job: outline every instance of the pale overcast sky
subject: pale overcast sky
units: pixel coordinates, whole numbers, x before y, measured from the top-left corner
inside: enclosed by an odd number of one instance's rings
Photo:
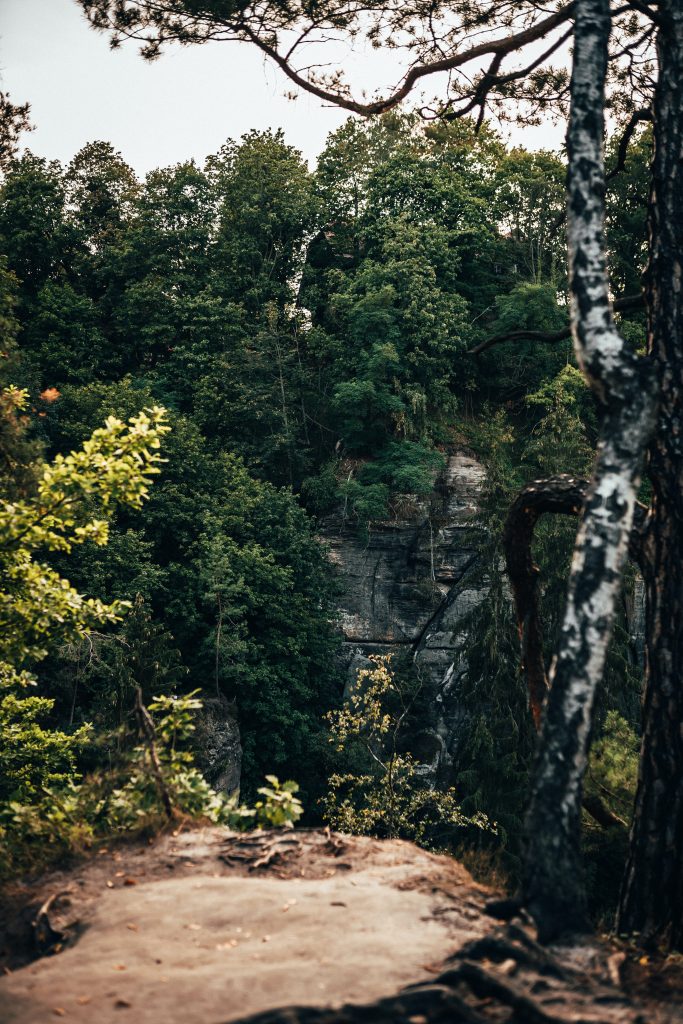
[[[14,102],[30,101],[35,132],[25,137],[26,145],[41,156],[67,161],[87,142],[99,139],[110,141],[139,173],[194,157],[200,163],[229,137],[237,138],[250,129],[283,128],[288,142],[300,149],[312,164],[328,136],[348,115],[304,94],[293,102],[283,97],[288,84],[279,71],[266,63],[255,50],[246,45],[217,43],[199,47],[171,48],[153,65],[143,61],[133,43],[111,52],[106,37],[89,28],[75,0],[0,0],[0,87],[10,93]],[[550,127],[513,132],[513,141],[531,148],[558,148],[562,141],[561,129]],[[366,62],[358,55],[350,74],[352,82],[362,81],[370,65],[386,64],[386,82],[392,79],[390,59],[373,51]]]

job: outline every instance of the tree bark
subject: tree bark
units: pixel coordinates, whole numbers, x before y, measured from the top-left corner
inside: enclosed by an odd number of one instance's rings
[[[663,0],[659,9],[662,20],[658,38],[659,75],[655,99],[653,172],[650,208],[650,262],[647,285],[650,320],[648,347],[657,371],[660,404],[656,434],[649,450],[647,470],[653,485],[652,509],[645,540],[646,638],[646,678],[643,711],[643,742],[629,858],[623,881],[617,925],[620,932],[639,933],[640,944],[683,949],[683,422],[683,21],[683,4],[678,0]]]
[[[573,559],[559,649],[551,667],[550,682],[529,811],[522,894],[525,905],[535,919],[542,941],[586,926],[579,845],[583,778],[587,762],[595,690],[602,674],[621,585],[622,570],[627,553],[644,451],[651,432],[653,401],[649,365],[634,356],[615,328],[609,298],[604,239],[604,94],[610,27],[609,0],[577,0],[568,146],[568,232],[572,330],[577,358],[602,409],[600,438]]]
[[[564,474],[534,481],[523,488],[511,507],[505,523],[503,538],[507,570],[514,596],[521,650],[522,667],[529,694],[529,703],[536,730],[541,729],[543,708],[549,688],[545,665],[542,622],[538,594],[539,569],[534,563],[532,555],[532,542],[536,523],[543,514],[561,514],[579,517],[589,489],[589,481]],[[627,823],[609,810],[599,796],[583,797],[582,806],[603,828],[627,827]],[[642,529],[649,510],[638,502],[634,512],[634,523],[629,540],[629,556],[640,565],[642,554]]]

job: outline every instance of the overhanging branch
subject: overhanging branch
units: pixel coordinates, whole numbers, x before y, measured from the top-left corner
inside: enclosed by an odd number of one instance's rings
[[[573,1],[555,13],[524,30],[504,37],[483,42],[447,57],[414,66],[406,74],[400,86],[386,98],[369,103],[362,103],[337,92],[316,85],[298,73],[269,41],[262,38],[247,23],[240,26],[241,33],[277,64],[284,73],[297,85],[321,99],[358,114],[368,116],[381,114],[398,105],[411,91],[417,82],[425,77],[454,70],[487,55],[502,56],[517,51],[547,35],[572,17],[575,5]]]
[[[620,173],[625,167],[628,151],[628,147],[637,127],[639,123],[646,121],[652,121],[653,116],[652,111],[648,108],[642,108],[634,111],[625,128],[620,141],[617,154],[617,161],[614,167],[606,176],[606,181],[610,181]]]
[[[469,355],[478,355],[496,345],[510,341],[526,340],[544,343],[554,343],[571,337],[571,326],[567,326],[553,332],[538,331],[521,329],[502,333],[491,337],[482,342],[466,353]],[[645,295],[641,293],[637,295],[625,296],[614,300],[612,306],[613,312],[620,313],[641,308],[645,305]]]

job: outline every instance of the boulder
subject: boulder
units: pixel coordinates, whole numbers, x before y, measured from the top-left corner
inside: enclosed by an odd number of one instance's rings
[[[235,704],[222,697],[205,697],[201,711],[196,715],[193,745],[195,749],[195,762],[206,778],[216,791],[228,795],[239,794],[242,754],[239,727]]]

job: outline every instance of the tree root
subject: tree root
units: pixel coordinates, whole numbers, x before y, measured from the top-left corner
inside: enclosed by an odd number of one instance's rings
[[[55,951],[67,941],[68,934],[55,928],[50,921],[50,912],[56,902],[62,897],[70,894],[72,890],[67,889],[53,893],[42,905],[38,910],[32,924],[34,941],[37,949],[42,955]]]
[[[556,955],[539,945],[523,925],[512,923],[466,945],[448,959],[446,969],[428,982],[419,982],[404,989],[396,995],[363,1005],[346,1005],[338,1008],[292,1007],[273,1010],[243,1019],[242,1024],[332,1024],[495,1024],[644,1024],[645,1019],[618,988],[607,987],[597,975],[562,964]]]

